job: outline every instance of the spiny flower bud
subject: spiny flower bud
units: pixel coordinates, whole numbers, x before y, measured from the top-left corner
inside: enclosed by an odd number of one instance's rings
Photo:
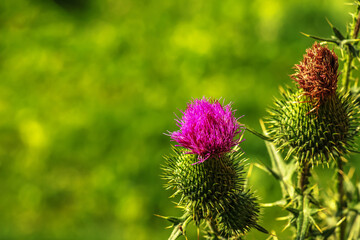
[[[267,122],[270,130],[270,134],[280,149],[282,149],[290,147],[288,156],[293,152],[297,156],[300,162],[305,161],[317,164],[320,163],[327,163],[329,159],[333,159],[336,157],[342,156],[347,153],[354,143],[354,137],[357,135],[359,122],[358,119],[358,109],[355,105],[355,101],[349,95],[345,96],[338,94],[330,97],[319,106],[316,114],[308,114],[314,106],[309,101],[309,97],[305,96],[299,97],[300,92],[294,92],[289,89],[282,93],[283,98],[275,101],[275,107],[269,110],[270,116]]]
[[[196,155],[192,154],[184,154],[186,150],[179,148],[174,148],[175,154],[165,157],[166,161],[163,167],[164,172],[163,176],[167,181],[166,188],[176,190],[173,196],[180,195],[180,200],[179,205],[191,212],[194,221],[198,224],[203,220],[210,220],[215,222],[224,236],[228,236],[232,235],[237,236],[244,233],[252,227],[257,226],[259,207],[255,197],[250,193],[244,190],[243,181],[243,159],[241,159],[242,154],[238,148],[231,152],[224,154],[219,158],[211,158],[200,164],[192,164],[196,159]]]
[[[171,138],[180,144],[173,148],[175,154],[165,157],[164,171],[163,178],[167,180],[166,188],[175,190],[174,196],[180,196],[179,206],[192,215],[192,219],[198,225],[203,221],[214,223],[222,235],[238,237],[246,232],[249,228],[257,226],[259,207],[253,195],[244,189],[242,153],[238,145],[240,140],[235,138],[241,133],[241,129],[230,106],[223,107],[217,100],[210,101],[204,98],[200,100],[193,100],[187,107],[181,120],[178,120],[180,130],[171,134]],[[193,164],[200,159],[199,164]]]
[[[239,142],[239,140],[234,138],[241,133],[241,128],[236,119],[233,115],[234,111],[232,111],[231,106],[227,104],[224,108],[217,100],[211,102],[204,98],[202,99],[197,99],[188,104],[187,108],[182,118],[177,120],[180,130],[175,132],[171,133],[171,138],[180,144],[176,146],[181,146],[189,150],[189,154],[197,154],[199,159],[199,163],[203,162],[207,159],[215,156],[219,157],[224,153],[231,151],[232,147],[236,146]]]
[[[233,236],[240,236],[246,232],[252,227],[258,228],[259,227],[256,223],[258,219],[259,209],[259,205],[255,202],[256,198],[251,193],[247,192],[242,192],[234,196],[227,204],[228,207],[225,208],[220,212],[218,226],[222,236],[226,238]]]
[[[317,43],[315,43],[312,48],[307,49],[303,59],[299,64],[295,65],[294,69],[296,70],[296,73],[291,75],[291,78],[299,84],[299,88],[303,90],[302,94],[309,97],[308,99],[311,101],[314,106],[314,110],[318,110],[319,106],[331,96],[332,96],[336,93],[338,77],[338,59],[334,51],[330,51],[327,47],[324,47]]]
[[[242,153],[231,153],[218,158],[210,158],[206,161],[200,164],[191,165],[197,156],[193,154],[184,154],[184,149],[174,148],[175,154],[166,158],[165,169],[165,177],[168,181],[167,188],[176,189],[176,195],[181,194],[181,204],[185,206],[193,212],[194,220],[198,222],[202,219],[210,218],[217,214],[217,211],[223,207],[222,202],[230,195],[243,189],[243,181],[242,177],[243,171],[243,167],[239,161]]]

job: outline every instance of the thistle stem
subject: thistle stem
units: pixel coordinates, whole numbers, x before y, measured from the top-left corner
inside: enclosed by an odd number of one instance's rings
[[[344,190],[344,180],[343,171],[344,167],[341,158],[337,158],[337,187],[338,192],[339,200],[338,206],[340,214],[340,219],[344,218],[344,211],[346,207],[346,202]],[[344,70],[345,74],[344,75],[343,86],[345,93],[349,91],[349,88],[352,68],[352,64],[354,57],[353,53],[350,51],[350,47],[347,45],[347,54],[346,61],[344,66]],[[359,6],[360,1],[359,1],[356,11],[356,18],[354,18],[350,35],[353,39],[357,39],[359,33],[360,25],[360,4]],[[347,223],[346,219],[340,224],[339,228],[340,240],[345,240],[346,227]],[[353,44],[355,45],[358,43],[356,42]]]
[[[355,39],[359,36],[358,35],[360,27],[360,5],[358,5],[356,15],[357,13],[357,17],[356,21],[354,18],[354,26],[352,34],[352,38]]]
[[[348,45],[346,49],[347,52],[346,61],[345,60],[344,71],[345,73],[343,79],[343,85],[345,93],[349,91],[350,77],[351,79],[352,63],[354,58],[353,54],[350,50],[350,48]],[[352,26],[353,27],[350,33],[350,35],[353,39],[357,39],[360,27],[360,5],[358,5],[356,12],[357,17],[355,18],[353,23]],[[355,45],[358,43],[354,43]]]
[[[300,169],[298,181],[298,186],[301,192],[298,209],[299,211],[299,215],[297,219],[297,227],[296,240],[304,240],[308,231],[310,224],[310,215],[309,208],[308,204],[309,204],[308,196],[306,192],[307,189],[309,184],[309,178],[311,175],[311,169],[312,165],[309,161],[305,160],[299,164],[299,169]]]
[[[311,175],[311,171],[310,173],[311,167],[311,163],[307,162],[309,161],[304,160],[300,165],[299,167],[300,171],[298,181],[298,186],[300,189],[303,196],[305,191],[306,190],[309,183],[309,178]]]
[[[297,228],[296,239],[294,240],[304,240],[306,239],[306,235],[308,231],[310,224],[310,213],[308,203],[309,205],[309,201],[306,194],[300,196],[299,207],[299,215],[297,219]]]
[[[346,58],[346,62],[344,67],[345,71],[344,80],[343,86],[344,84],[344,92],[348,92],[349,88],[349,84],[351,75],[351,67],[353,59],[353,57],[349,49],[349,47],[347,47],[347,50],[348,54]]]
[[[343,163],[340,157],[337,160],[337,165],[338,169],[337,176],[338,181],[337,186],[339,198],[338,201],[339,201],[338,206],[340,214],[340,218],[341,220],[344,216],[344,211],[346,207],[346,202],[344,188],[343,166]],[[346,226],[347,222],[346,219],[340,224],[339,229],[340,227],[339,232],[340,236],[339,240],[345,240]]]

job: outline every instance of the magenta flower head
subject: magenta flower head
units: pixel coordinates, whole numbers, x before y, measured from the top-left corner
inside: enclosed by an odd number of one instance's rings
[[[196,99],[189,103],[188,102],[187,109],[183,112],[183,117],[176,120],[180,129],[179,131],[172,132],[171,135],[172,140],[177,142],[179,146],[189,149],[189,154],[197,154],[199,160],[197,163],[203,162],[211,157],[220,157],[223,153],[230,152],[232,148],[240,143],[240,138],[238,136],[242,131],[242,127],[237,121],[238,119],[234,117],[234,112],[231,107],[230,104],[223,107],[218,100],[210,100],[205,98],[200,99]]]

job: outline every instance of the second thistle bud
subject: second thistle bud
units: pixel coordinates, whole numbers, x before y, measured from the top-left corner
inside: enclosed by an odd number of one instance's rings
[[[280,149],[289,148],[289,153],[294,153],[301,163],[304,161],[317,164],[327,162],[331,159],[341,156],[347,153],[351,147],[358,130],[358,108],[355,103],[354,99],[349,96],[337,91],[338,65],[337,56],[330,50],[315,43],[313,47],[308,50],[300,64],[295,65],[296,73],[291,76],[298,84],[300,89],[296,91],[289,89],[282,92],[283,99],[276,100],[275,105],[270,111],[270,116],[268,122],[270,133]]]

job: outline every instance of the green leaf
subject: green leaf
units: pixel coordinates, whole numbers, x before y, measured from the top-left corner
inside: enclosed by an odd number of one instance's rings
[[[154,215],[154,216],[162,218],[171,222],[172,224],[173,222],[173,226],[179,224],[181,221],[182,223],[182,219],[178,217],[170,217],[172,216],[168,217],[155,214]]]
[[[263,165],[255,163],[255,166],[272,175],[277,179],[279,179],[277,180],[281,179],[279,175],[272,169],[264,164]]]
[[[252,128],[247,126],[245,126],[246,130],[247,130],[256,136],[266,141],[273,141],[273,139],[258,132]]]
[[[279,179],[281,188],[282,189],[282,193],[284,197],[287,196],[293,197],[294,195],[294,189],[293,185],[291,181],[293,172],[295,171],[294,167],[295,163],[291,162],[287,165],[275,146],[272,142],[266,141],[265,144],[269,154],[272,166],[271,171],[268,169],[271,169],[265,166],[266,169],[270,172],[278,179]],[[263,121],[261,120],[260,119],[260,124],[264,134],[264,136],[268,136],[268,133],[265,126]]]
[[[359,239],[360,235],[360,216],[357,214],[354,219],[350,228],[348,239]]]
[[[285,199],[281,199],[281,200],[271,203],[261,203],[260,206],[263,207],[273,207],[275,206],[284,207],[287,203]]]
[[[330,21],[326,18],[326,20],[332,29],[334,34],[335,34],[336,38],[338,38],[340,40],[346,39],[345,38],[337,28],[332,25]]]
[[[301,32],[300,33],[307,37],[312,38],[316,40],[327,42],[330,42],[335,44],[339,46],[340,45],[340,41],[338,40],[333,39],[329,38],[324,38],[316,36],[311,35]]]
[[[192,220],[192,217],[187,211],[181,218],[182,221],[176,225],[174,227],[173,231],[168,239],[169,240],[175,240],[182,235],[185,235],[186,228],[188,223]]]
[[[254,228],[263,233],[268,234],[270,233],[266,230],[266,229],[261,226],[256,224],[254,227]]]
[[[299,210],[291,207],[289,207],[285,208],[285,209],[293,214],[294,214],[295,217],[298,217],[300,212]]]

